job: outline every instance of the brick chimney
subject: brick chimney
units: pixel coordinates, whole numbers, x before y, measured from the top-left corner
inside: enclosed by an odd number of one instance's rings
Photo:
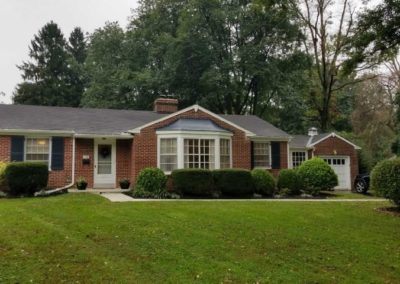
[[[159,98],[154,101],[154,111],[158,113],[173,113],[177,111],[178,109],[178,101],[177,99],[167,98]]]

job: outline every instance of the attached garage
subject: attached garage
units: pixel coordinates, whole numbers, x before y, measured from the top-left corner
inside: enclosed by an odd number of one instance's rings
[[[320,158],[321,158],[327,162],[334,171],[338,177],[338,186],[334,189],[338,189],[345,190],[351,189],[351,178],[350,157],[348,156],[320,156]]]
[[[353,182],[358,174],[358,155],[357,151],[361,148],[335,133],[330,133],[318,134],[317,128],[310,128],[308,135],[294,135],[289,145],[290,148],[289,167],[293,168],[297,167],[300,163],[306,159],[310,159],[317,156],[325,160],[332,168],[338,176],[339,185],[335,188],[342,190],[351,190],[353,186]],[[304,159],[299,162],[299,153],[305,153],[300,156]]]

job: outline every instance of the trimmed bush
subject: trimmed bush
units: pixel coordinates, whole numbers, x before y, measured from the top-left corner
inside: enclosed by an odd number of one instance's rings
[[[166,187],[167,177],[161,169],[149,167],[151,168],[146,168],[141,170],[137,178],[136,185],[133,191],[144,192],[149,192],[153,196],[157,195],[161,195],[166,191]]]
[[[215,188],[218,192],[219,191],[225,195],[237,197],[248,196],[255,192],[254,187],[252,176],[250,171],[241,169],[223,169],[219,170],[212,171],[213,175]]]
[[[377,195],[384,197],[390,200],[399,207],[400,205],[400,158],[390,160],[386,160],[379,163],[375,166],[371,173],[371,188],[375,191]]]
[[[270,172],[266,170],[260,169],[253,169],[251,172],[253,182],[255,191],[256,193],[267,196],[273,196],[275,192],[276,183],[274,178]]]
[[[173,190],[178,193],[181,193],[185,195],[202,196],[210,196],[213,192],[214,187],[213,184],[213,177],[211,171],[204,169],[180,169],[178,170],[174,170],[171,175],[172,179]]]
[[[285,195],[292,196],[296,195],[300,195],[302,188],[302,183],[300,178],[297,172],[297,170],[293,169],[284,169],[279,172],[279,174],[277,184],[279,191]]]
[[[6,184],[5,171],[7,164],[8,163],[2,162],[0,160],[0,192],[3,192],[8,191],[7,185]]]
[[[32,195],[37,192],[43,189],[47,186],[48,180],[48,165],[42,163],[28,162],[14,162],[7,164],[5,171],[5,177],[8,188],[11,195]]]
[[[322,190],[333,190],[334,187],[338,185],[338,180],[337,176],[333,170],[325,161],[320,158],[313,158],[302,163],[297,170],[298,174],[301,179],[304,186],[304,192],[314,195],[318,195]]]

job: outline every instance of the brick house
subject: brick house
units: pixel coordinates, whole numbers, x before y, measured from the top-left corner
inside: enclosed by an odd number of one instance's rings
[[[178,111],[178,100],[161,98],[155,101],[153,111],[94,109],[16,105],[0,105],[0,161],[39,161],[49,164],[49,188],[72,186],[78,177],[84,177],[88,182],[88,188],[116,188],[120,179],[125,177],[134,182],[141,169],[148,167],[159,167],[167,174],[178,168],[206,168],[210,169],[237,168],[249,169],[262,168],[278,174],[280,169],[295,167],[303,161],[314,156],[320,156],[327,160],[338,174],[350,180],[341,181],[340,188],[350,189],[355,176],[358,172],[357,157],[357,146],[333,133],[320,135],[311,132],[310,136],[291,136],[267,122],[255,116],[239,115],[220,115],[196,105]],[[342,164],[350,171],[342,174]]]

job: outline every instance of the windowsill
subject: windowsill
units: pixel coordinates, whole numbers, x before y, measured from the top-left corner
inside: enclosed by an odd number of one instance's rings
[[[252,169],[258,169],[269,170],[273,168],[271,167],[255,167]]]

